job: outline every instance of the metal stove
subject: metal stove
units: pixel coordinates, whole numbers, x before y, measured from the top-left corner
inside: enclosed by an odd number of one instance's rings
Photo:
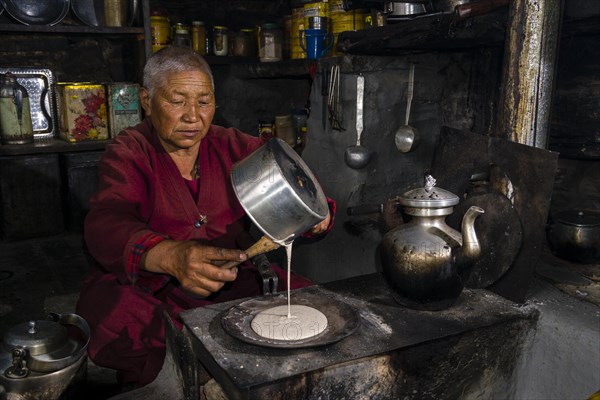
[[[225,331],[222,319],[233,308],[249,299],[243,299],[186,311],[181,314],[184,324],[184,333],[188,338],[192,351],[204,370],[219,383],[228,397],[234,399],[387,398],[417,398],[421,395],[452,396],[447,390],[464,391],[479,379],[479,385],[490,368],[512,369],[521,342],[519,338],[524,326],[534,319],[536,309],[520,306],[484,289],[465,290],[455,305],[443,311],[420,311],[400,306],[394,299],[392,290],[381,274],[373,274],[292,291],[292,298],[320,298],[342,303],[356,311],[359,320],[356,330],[332,343],[298,348],[273,348],[241,340]],[[437,376],[437,382],[423,381],[428,376]],[[486,347],[485,352],[480,351],[480,346]]]

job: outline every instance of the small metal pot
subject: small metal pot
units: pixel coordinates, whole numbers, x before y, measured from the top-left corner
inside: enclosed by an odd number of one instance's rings
[[[299,155],[284,141],[278,138],[273,138],[244,159],[232,166],[231,177],[234,190],[242,206],[254,223],[269,237],[274,241],[280,243],[285,243],[293,240],[307,231],[326,217],[328,212],[327,200],[319,184],[310,170]]]
[[[547,232],[547,239],[554,254],[559,257],[568,260],[580,263],[595,263],[600,262],[600,213],[596,212],[579,210],[567,210],[558,213],[552,217],[552,222],[548,225]]]
[[[4,387],[10,399],[45,400],[52,400],[59,399],[69,388],[74,386],[85,378],[87,357],[86,351],[90,336],[89,326],[83,318],[75,314],[60,314],[50,313],[48,320],[31,321],[19,324],[4,334],[0,354],[0,386]],[[75,327],[80,331],[76,333],[70,331],[68,327]]]

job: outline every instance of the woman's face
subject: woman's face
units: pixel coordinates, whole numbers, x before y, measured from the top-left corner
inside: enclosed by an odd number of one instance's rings
[[[145,88],[141,90],[141,102],[145,112],[151,119],[154,126],[157,130],[161,140],[167,151],[195,148],[207,133],[215,113],[215,99],[210,77],[205,73],[198,71],[176,72],[168,76],[164,85],[156,90],[152,98]]]

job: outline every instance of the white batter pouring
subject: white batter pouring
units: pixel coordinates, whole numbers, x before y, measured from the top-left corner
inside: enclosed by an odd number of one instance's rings
[[[310,338],[317,335],[325,330],[327,326],[327,317],[320,311],[312,307],[301,305],[291,305],[290,300],[291,261],[292,255],[292,242],[282,244],[286,248],[287,262],[287,306],[277,306],[262,311],[255,316],[251,323],[251,327],[258,335],[269,339],[287,341],[292,341]]]

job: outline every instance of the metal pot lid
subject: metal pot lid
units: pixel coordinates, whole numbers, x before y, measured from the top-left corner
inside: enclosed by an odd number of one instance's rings
[[[436,181],[431,175],[427,175],[425,179],[425,187],[415,189],[405,192],[398,200],[399,204],[403,206],[422,208],[441,208],[453,206],[459,203],[459,197],[456,195],[444,189],[437,187],[435,187]]]
[[[316,214],[325,218],[328,212],[328,206],[326,197],[321,187],[316,184],[317,182],[315,177],[298,153],[294,150],[282,140],[278,138],[274,138],[266,142],[272,152],[275,161],[285,179],[301,202]]]
[[[31,321],[22,323],[15,326],[5,334],[3,340],[7,351],[11,350],[15,347],[22,347],[27,349],[30,355],[39,355],[49,353],[59,349],[66,345],[68,341],[68,333],[66,328],[62,325],[53,321],[39,320],[41,321]]]
[[[573,209],[559,212],[553,217],[556,221],[561,223],[581,227],[589,227],[600,226],[600,213],[596,213],[582,210]]]

